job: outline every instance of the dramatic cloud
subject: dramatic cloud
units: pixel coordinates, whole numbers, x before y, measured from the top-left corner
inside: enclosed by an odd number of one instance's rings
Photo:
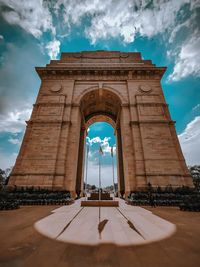
[[[8,7],[6,8],[2,8],[1,13],[5,20],[10,24],[17,25],[24,29],[26,31],[33,35],[34,37],[38,38],[44,33],[42,32],[50,31],[55,34],[55,29],[52,24],[52,16],[48,8],[45,4],[45,1],[39,0],[22,0],[18,1],[12,0],[0,0],[0,7]]]
[[[29,119],[31,113],[31,109],[26,109],[26,110],[11,112],[5,115],[1,115],[0,113],[0,134],[1,132],[18,133],[23,132],[25,128],[25,121]],[[10,139],[10,142],[14,144],[14,141]]]
[[[92,184],[96,184],[94,185],[98,186],[99,180],[99,146],[101,145],[104,154],[102,155],[101,156],[101,182],[103,187],[114,184],[112,179],[113,179],[111,155],[111,147],[109,143],[110,140],[111,142],[111,137],[107,137],[101,138],[97,136],[93,138],[88,137],[87,136],[86,141],[89,146],[89,155],[88,159],[86,157],[86,161],[88,160],[88,169],[87,173],[88,175],[87,179],[87,183]],[[114,165],[115,179],[117,183],[117,178],[116,159],[115,155],[116,153],[116,146],[114,146]],[[100,123],[99,125],[95,126],[95,128],[102,126]]]
[[[126,44],[134,41],[136,34],[140,34],[142,36],[152,37],[153,36],[164,31],[174,24],[177,13],[181,7],[187,1],[168,1],[170,2],[162,1],[158,2],[154,1],[152,8],[147,8],[151,1],[127,1],[125,5],[123,1],[107,1],[104,12],[103,12],[92,18],[91,22],[91,26],[86,31],[93,44],[96,43],[99,38],[105,39],[111,37],[116,37],[121,36]]]
[[[56,40],[54,40],[50,42],[46,45],[46,48],[48,52],[49,57],[52,59],[57,59],[58,54],[59,56],[60,50],[60,41]]]
[[[12,144],[17,145],[21,144],[21,141],[19,139],[10,137],[8,140],[8,142],[10,142]]]
[[[41,53],[40,49],[34,44],[26,42],[26,44],[22,44],[21,47],[11,44],[7,44],[7,51],[3,54],[4,58],[3,63],[1,67],[0,74],[0,81],[1,79],[0,88],[0,113],[5,115],[12,111],[12,112],[29,109],[31,108],[34,102],[39,88],[40,80],[35,70],[35,66],[39,65],[43,65],[47,60]]]
[[[109,143],[109,140],[111,140],[111,137],[104,137],[102,140],[99,136],[95,137],[91,139],[89,138],[91,137],[88,137],[86,138],[87,142],[91,148],[92,147],[94,143],[95,144],[101,145],[103,152],[104,153],[109,153],[110,155],[111,151],[111,147]],[[115,144],[113,149],[115,153],[116,147],[116,145]],[[91,159],[93,155],[94,154],[90,154]],[[97,147],[96,145],[95,148]]]
[[[199,165],[200,163],[200,120],[200,116],[197,116],[194,120],[189,123],[183,133],[178,136],[182,149],[184,155],[187,163],[189,165]]]
[[[170,75],[169,79],[176,81],[187,76],[191,75],[196,76],[200,76],[200,63],[199,59],[200,49],[200,36],[197,35],[195,36],[183,44],[183,45],[176,61],[173,73]]]
[[[17,155],[16,153],[9,154],[3,153],[0,149],[0,168],[4,170],[13,166],[15,162]]]
[[[198,104],[194,107],[193,107],[192,111],[198,111],[199,110],[200,112],[200,104]]]
[[[107,40],[110,38],[122,38],[124,44],[133,42],[137,36],[152,38],[160,33],[164,41],[163,44],[167,46],[168,42],[173,44],[169,52],[173,54],[173,50],[179,49],[179,53],[175,57],[175,67],[170,79],[174,80],[178,80],[191,74],[199,77],[199,64],[196,55],[199,51],[199,41],[196,36],[198,36],[198,8],[200,5],[198,1],[194,0],[183,0],[179,1],[169,0],[154,1],[146,0],[142,1],[138,0],[135,1],[129,0],[124,5],[124,1],[118,0],[113,1],[111,0],[102,1],[98,0],[79,0],[75,1],[71,0],[58,0],[54,6],[55,13],[59,16],[61,11],[65,25],[66,23],[65,31],[69,32],[73,24],[74,25],[80,25],[81,21],[86,18],[91,22],[85,26],[85,34],[92,44],[96,44],[101,40]],[[180,31],[183,36],[183,29],[189,36],[188,40],[185,44],[182,39],[180,44]]]
[[[11,0],[0,0],[0,5],[2,16],[8,23],[19,26],[27,32],[33,35],[35,38],[40,39],[46,33],[50,33],[51,37],[47,42],[44,37],[42,41],[47,50],[47,52],[51,59],[56,59],[60,50],[60,42],[58,38],[69,37],[72,30],[73,26],[79,26],[93,45],[102,40],[107,40],[111,38],[120,38],[124,44],[133,42],[137,36],[151,38],[159,34],[164,45],[172,44],[172,48],[168,47],[170,54],[178,46],[180,53],[177,54],[175,60],[175,67],[170,79],[175,80],[191,75],[199,75],[199,65],[195,57],[187,51],[191,49],[193,54],[197,53],[199,41],[195,39],[196,30],[198,30],[198,10],[200,2],[195,0],[167,0],[154,1],[148,0],[127,0],[126,2],[119,0],[60,0],[56,1],[28,0],[17,1]],[[177,43],[181,32],[185,31],[190,35],[186,43],[181,40],[181,43]]]
[[[53,25],[53,20],[52,15],[46,2],[41,0],[23,0],[19,1],[9,0],[0,0],[0,7],[1,13],[4,19],[10,24],[19,26],[23,29],[28,33],[32,35],[37,39],[41,39],[42,35],[48,31],[52,36],[53,40],[49,42],[46,46],[48,55],[51,59],[55,59],[59,53],[60,42],[55,39],[56,29]]]
[[[182,8],[186,5],[189,5],[191,10],[198,8],[195,0],[189,0],[175,1],[171,0],[167,1],[163,0],[159,1],[154,1],[146,0],[142,1],[138,0],[134,1],[128,0],[126,2],[119,0],[108,0],[104,1],[96,0],[79,0],[75,1],[71,0],[58,0],[54,6],[55,13],[60,16],[59,10],[60,11],[66,24],[66,28],[69,30],[72,24],[80,24],[81,20],[86,17],[90,19],[90,24],[85,27],[85,33],[94,45],[99,39],[107,39],[111,37],[121,37],[125,43],[133,42],[137,33],[141,36],[151,37],[167,31],[171,33],[176,25],[177,21],[177,17]],[[172,34],[175,35],[175,30]]]

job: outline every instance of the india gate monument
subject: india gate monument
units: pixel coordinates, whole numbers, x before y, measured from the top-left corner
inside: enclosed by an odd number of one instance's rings
[[[26,130],[19,154],[9,180],[9,185],[24,186],[30,186],[60,190],[69,190],[73,197],[83,191],[84,177],[84,154],[87,130],[90,125],[96,122],[108,122],[114,127],[117,143],[117,156],[118,190],[127,196],[131,191],[145,189],[150,182],[153,187],[170,185],[173,187],[184,186],[192,186],[192,179],[189,174],[178,140],[174,124],[169,113],[168,106],[165,101],[161,85],[161,79],[166,69],[165,67],[157,67],[149,60],[143,60],[140,53],[112,51],[85,51],[74,53],[62,53],[60,60],[53,60],[44,67],[36,67],[36,71],[41,79],[41,84],[37,99],[34,105],[31,117],[27,124]]]

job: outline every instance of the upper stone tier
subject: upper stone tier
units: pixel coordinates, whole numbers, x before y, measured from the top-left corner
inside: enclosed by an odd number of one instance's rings
[[[152,71],[157,73],[161,78],[164,73],[166,69],[165,67],[156,67],[154,63],[153,65],[151,60],[143,60],[141,57],[141,53],[137,52],[128,52],[112,51],[99,50],[95,51],[91,51],[73,52],[61,53],[61,60],[51,60],[49,65],[48,63],[45,67],[37,67],[36,69],[40,77],[45,73],[56,72],[56,73],[65,71],[127,71]]]
[[[61,55],[61,59],[59,60],[51,60],[50,64],[47,64],[47,66],[58,66],[62,65],[71,66],[79,64],[84,65],[101,64],[112,64],[110,65],[118,64],[122,65],[127,64],[133,64],[149,66],[154,66],[156,65],[152,64],[151,60],[142,60],[141,57],[141,53],[137,52],[130,52],[110,51],[99,50],[95,51],[87,51],[68,53],[62,53]]]

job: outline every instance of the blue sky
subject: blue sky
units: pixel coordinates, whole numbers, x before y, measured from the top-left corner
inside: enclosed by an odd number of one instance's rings
[[[167,71],[163,78],[162,83],[165,97],[170,109],[172,119],[176,121],[176,128],[184,155],[188,165],[200,164],[200,78],[200,5],[198,0],[162,0],[158,1],[140,0],[60,0],[56,1],[26,0],[0,0],[0,168],[5,168],[13,165],[17,154],[19,150],[25,127],[24,121],[28,119],[40,85],[40,81],[34,69],[35,66],[43,66],[48,63],[50,59],[59,59],[61,52],[70,51],[93,50],[102,50],[140,51],[144,59],[151,59],[157,66],[167,66]],[[89,133],[90,138],[100,137],[102,144],[104,139],[110,135],[112,130],[106,125],[102,126],[102,130],[98,131],[99,125],[94,125]],[[105,164],[104,168],[110,168],[109,160],[104,156]],[[108,141],[108,147],[114,142],[113,135]]]

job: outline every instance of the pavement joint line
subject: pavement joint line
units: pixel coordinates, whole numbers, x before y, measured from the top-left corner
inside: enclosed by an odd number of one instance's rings
[[[119,212],[126,220],[130,228],[135,231],[145,240],[145,238],[134,225],[120,210],[120,209],[116,207],[116,208]]]
[[[55,239],[56,239],[68,228],[71,223],[80,213],[84,208],[83,206],[75,215],[67,224],[63,229],[56,237]]]

